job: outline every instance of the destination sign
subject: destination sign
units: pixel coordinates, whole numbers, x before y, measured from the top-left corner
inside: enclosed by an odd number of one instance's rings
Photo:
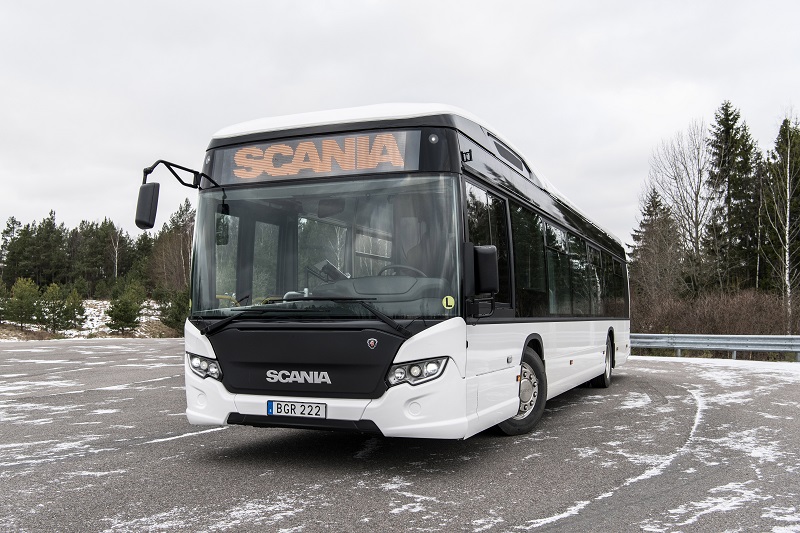
[[[411,171],[419,169],[419,131],[384,131],[303,138],[224,149],[222,159],[216,161],[214,174],[220,177],[221,181],[228,184],[291,177],[308,177],[383,172]]]

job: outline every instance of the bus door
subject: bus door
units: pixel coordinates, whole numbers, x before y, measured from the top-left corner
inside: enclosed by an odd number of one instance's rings
[[[511,307],[510,254],[508,232],[508,211],[505,199],[468,180],[465,185],[465,203],[467,218],[468,239],[475,245],[492,245],[497,246],[500,288],[495,300],[495,311],[491,318],[477,320],[467,326],[467,377],[477,380],[477,397],[476,408],[479,418],[495,419],[497,423],[515,414],[518,408],[518,386],[515,380],[522,348],[519,344],[519,336],[514,334],[513,311]]]

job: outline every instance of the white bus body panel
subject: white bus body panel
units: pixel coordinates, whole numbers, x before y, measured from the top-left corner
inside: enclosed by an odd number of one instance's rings
[[[396,363],[439,357],[449,357],[446,367],[441,377],[418,385],[402,384],[390,388],[378,399],[302,398],[303,402],[326,403],[328,418],[342,420],[372,420],[385,436],[455,439],[467,438],[513,416],[518,410],[518,370],[525,343],[531,335],[539,335],[542,340],[548,383],[548,399],[603,373],[605,341],[609,329],[614,328],[617,365],[623,364],[629,356],[629,323],[625,321],[573,321],[467,325],[462,318],[453,318],[417,334],[402,345],[395,358]],[[235,394],[228,392],[220,382],[210,378],[203,379],[193,373],[184,356],[188,421],[193,424],[224,425],[230,413],[265,416],[267,400],[298,401],[298,397]],[[188,320],[185,327],[186,352],[216,359],[212,346]]]
[[[402,345],[395,358],[396,363],[436,357],[449,357],[442,375],[434,380],[417,385],[403,384],[392,387],[379,399],[301,398],[302,401],[327,404],[327,418],[354,421],[365,419],[373,421],[385,436],[456,439],[466,438],[468,425],[465,371],[466,364],[465,325],[463,318],[454,318],[425,330]],[[266,415],[267,400],[298,401],[298,397],[235,394],[228,392],[220,382],[210,378],[201,378],[193,373],[188,364],[188,357],[184,360],[186,378],[187,418],[191,424],[224,425],[230,413],[236,412],[247,415]],[[185,332],[187,351],[207,357],[216,358],[211,345],[192,324],[186,321]]]

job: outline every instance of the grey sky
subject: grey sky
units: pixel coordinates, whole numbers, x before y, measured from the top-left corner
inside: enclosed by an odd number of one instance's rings
[[[266,116],[387,102],[438,102],[460,106],[492,124],[581,209],[628,243],[638,216],[638,200],[655,146],[699,118],[709,123],[725,98],[738,107],[762,150],[772,147],[779,123],[800,97],[800,38],[796,29],[800,4],[792,1],[571,1],[404,1],[118,2],[47,2],[19,0],[0,3],[0,170],[4,187],[0,200],[0,224],[13,215],[24,223],[43,219],[52,208],[68,227],[107,216],[137,237],[133,220],[141,169],[162,158],[197,169],[212,133],[231,124]],[[186,196],[194,200],[194,192],[163,176],[157,228]]]

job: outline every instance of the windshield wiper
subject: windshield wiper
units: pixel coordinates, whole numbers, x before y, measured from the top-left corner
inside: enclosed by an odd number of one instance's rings
[[[252,318],[260,316],[274,309],[259,309],[255,310],[251,309],[249,310],[244,310],[234,314],[232,314],[210,325],[205,327],[200,330],[201,335],[209,336],[217,332],[230,323],[241,318]]]
[[[380,320],[394,329],[404,336],[405,338],[409,338],[413,336],[413,333],[393,319],[362,299],[353,299],[349,298],[344,301],[352,301],[359,304],[370,312]],[[330,299],[333,301],[337,301],[339,299]]]
[[[297,298],[274,300],[270,303],[284,302],[322,301],[343,302],[351,302],[359,304],[366,309],[374,316],[398,332],[406,338],[410,338],[414,334],[387,315],[380,311],[370,304],[365,299],[348,297],[308,297],[306,298]],[[258,309],[244,310],[220,320],[200,330],[201,334],[207,336],[211,335],[219,331],[231,322],[240,319],[257,317],[271,311],[276,311],[280,309],[269,308],[267,309]]]

